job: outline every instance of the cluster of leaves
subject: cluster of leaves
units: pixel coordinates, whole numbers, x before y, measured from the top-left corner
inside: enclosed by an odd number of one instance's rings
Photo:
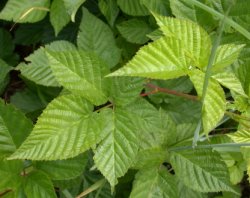
[[[198,197],[236,198],[242,195],[240,184],[247,170],[248,177],[250,173],[250,38],[249,28],[250,18],[249,0],[226,1],[218,0],[78,0],[41,0],[37,1],[21,0],[9,0],[1,3],[0,56],[0,92],[3,98],[0,102],[0,196],[25,198],[62,197],[129,197],[134,198],[155,197],[159,198]],[[18,83],[22,85],[19,90],[13,88]],[[19,78],[14,76],[18,71]]]

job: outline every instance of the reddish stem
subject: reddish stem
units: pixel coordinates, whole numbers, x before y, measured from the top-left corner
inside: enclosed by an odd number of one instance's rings
[[[174,91],[176,90],[171,90],[166,88],[162,88],[152,84],[149,83],[145,85],[150,88],[151,88],[155,89],[152,91],[147,93],[141,94],[141,96],[145,96],[159,92],[165,93],[178,96],[188,99],[192,100],[197,101],[199,100],[198,96],[194,96],[194,95],[187,94],[180,92]]]

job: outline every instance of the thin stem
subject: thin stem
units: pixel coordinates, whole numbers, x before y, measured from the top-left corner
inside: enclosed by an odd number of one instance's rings
[[[154,94],[159,92],[158,89],[155,89],[155,90],[148,92],[140,94],[140,96],[144,97],[149,95]]]
[[[227,17],[226,17],[222,14],[219,12],[218,12],[210,7],[196,0],[187,0],[190,2],[194,5],[200,8],[217,17],[222,20],[225,18],[225,23],[231,26],[232,27],[241,34],[245,37],[250,40],[250,32],[248,31],[243,27],[231,19]]]
[[[226,111],[225,114],[231,117],[233,117],[247,121],[250,121],[250,118],[245,116],[240,115],[232,112]]]
[[[67,189],[64,189],[62,192],[66,198],[74,198]]]
[[[3,191],[5,192],[0,192],[0,197],[2,197],[13,190],[9,189],[7,190]]]
[[[160,92],[169,94],[178,96],[188,99],[192,100],[197,101],[199,100],[198,96],[196,96],[180,92],[173,90],[168,89],[166,88],[162,88],[150,83],[146,84],[147,87],[152,88],[156,90],[158,91],[156,92]]]
[[[217,32],[218,36],[216,37],[212,47],[208,63],[206,70],[203,85],[201,101],[202,107],[203,110],[204,103],[206,96],[207,91],[209,84],[209,80],[212,72],[212,68],[216,55],[217,48],[219,47],[220,42],[224,27],[225,23],[226,16],[228,15],[232,6],[232,4],[228,9],[225,16],[224,16],[223,20],[222,20]],[[196,147],[198,141],[200,129],[202,128],[202,111],[201,114],[201,118],[198,124],[194,133],[193,143],[193,147]]]
[[[231,147],[235,147],[250,146],[250,143],[224,143],[222,144],[215,144],[203,145],[199,145],[195,147],[195,149],[199,149],[214,148],[220,148]],[[176,151],[187,150],[194,149],[193,146],[182,146],[178,147],[173,147],[168,149],[168,151]]]
[[[13,24],[13,25],[10,29],[10,31],[12,31],[18,22],[19,22],[27,16],[32,12],[37,10],[49,12],[50,11],[49,8],[45,7],[32,7],[30,8],[23,13],[17,21],[17,22]]]
[[[107,105],[103,107],[102,107],[99,109],[95,110],[95,112],[99,112],[104,109],[107,108],[112,107],[114,105],[111,103]]]
[[[99,188],[100,188],[106,183],[106,179],[102,179],[98,181],[94,184],[88,188],[76,197],[77,198],[81,198],[98,189]]]

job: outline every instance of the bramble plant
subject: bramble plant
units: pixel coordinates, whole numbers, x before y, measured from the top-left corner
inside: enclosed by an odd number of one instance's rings
[[[0,57],[0,90],[2,98],[0,102],[0,197],[28,198],[117,197],[144,198],[148,197],[163,198],[201,198],[205,197],[230,198],[249,197],[250,149],[250,0],[103,0],[41,0],[37,1],[23,0],[7,0],[1,2]]]

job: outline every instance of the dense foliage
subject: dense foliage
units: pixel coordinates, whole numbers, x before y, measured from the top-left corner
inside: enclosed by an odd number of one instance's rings
[[[228,198],[249,197],[250,151],[250,0],[73,0],[6,0],[0,2],[0,91],[2,98],[0,102],[0,197],[29,198],[56,198],[88,197],[173,198],[205,197]]]

